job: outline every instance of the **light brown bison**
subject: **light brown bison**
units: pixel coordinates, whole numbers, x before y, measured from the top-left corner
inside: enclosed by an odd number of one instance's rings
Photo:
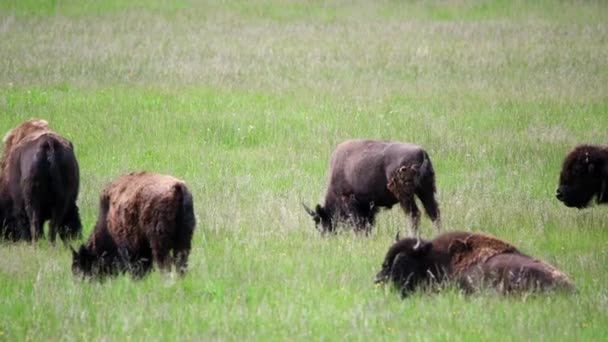
[[[99,213],[95,227],[87,242],[76,251],[72,249],[73,255],[72,269],[75,275],[81,274],[86,276],[95,275],[102,276],[127,270],[137,277],[149,272],[153,262],[163,271],[170,270],[173,262],[179,274],[185,274],[195,223],[192,196],[184,182],[171,176],[145,172],[134,172],[119,177],[106,186],[101,195]]]
[[[71,142],[49,129],[48,124],[45,120],[31,119],[10,130],[3,139],[4,149],[0,164],[0,228],[3,238],[13,240],[26,239],[35,241],[38,237],[44,235],[43,226],[45,221],[49,220],[49,239],[54,243],[58,232],[63,241],[81,236],[81,223],[76,203],[79,189],[79,168]]]
[[[455,281],[465,292],[472,292],[484,287],[494,288],[503,293],[514,293],[528,291],[538,291],[554,289],[573,289],[573,285],[566,275],[550,264],[523,254],[513,245],[487,234],[455,231],[442,234],[431,241],[422,240],[416,249],[417,239],[408,238],[396,241],[388,250],[380,271],[376,276],[376,283],[391,281],[401,292],[404,297],[420,286],[447,281]]]
[[[304,208],[313,218],[318,228],[319,224],[323,232],[334,231],[337,222],[350,222],[358,230],[369,232],[374,223],[375,217],[380,208],[391,208],[394,204],[399,203],[404,212],[410,217],[412,231],[418,236],[420,213],[415,201],[415,195],[419,198],[427,213],[438,230],[440,226],[440,212],[435,197],[435,173],[428,154],[422,147],[413,144],[390,141],[364,140],[347,140],[338,145],[332,155],[328,173],[328,185],[324,206],[317,204],[314,211],[303,204]]]
[[[559,180],[559,185],[556,192],[556,198],[569,207],[586,208],[595,196],[597,203],[608,203],[608,146],[588,145],[580,145],[568,153],[564,160]]]

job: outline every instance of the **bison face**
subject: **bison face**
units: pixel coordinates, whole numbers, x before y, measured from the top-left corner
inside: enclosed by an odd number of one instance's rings
[[[569,207],[583,208],[587,206],[594,196],[601,193],[602,181],[602,172],[604,162],[594,156],[592,152],[576,149],[565,158],[559,181],[559,185],[556,191],[556,198]]]
[[[432,243],[423,241],[416,247],[417,239],[409,238],[397,242],[390,248],[385,258],[381,269],[376,276],[375,283],[384,283],[390,281],[401,290],[402,295],[405,296],[416,288],[419,284],[430,280],[429,268],[430,254],[432,247]]]
[[[85,245],[81,245],[77,253],[70,245],[72,252],[73,259],[72,264],[72,271],[75,276],[92,276],[94,266],[96,262],[96,258],[95,254],[90,251]]]
[[[304,204],[302,203],[303,206],[307,212],[313,219],[315,223],[315,227],[322,232],[329,232],[333,231],[332,217],[328,210],[324,208],[317,204],[314,211]]]

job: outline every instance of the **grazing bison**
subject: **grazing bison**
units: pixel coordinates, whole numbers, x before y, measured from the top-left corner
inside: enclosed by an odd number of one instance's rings
[[[608,203],[608,146],[586,145],[580,145],[568,153],[564,160],[559,180],[559,185],[556,192],[556,197],[568,207],[585,208],[595,195],[597,203]]]
[[[396,241],[387,253],[380,271],[376,276],[376,283],[391,281],[401,292],[404,297],[420,286],[454,280],[465,292],[471,292],[483,287],[492,287],[504,293],[557,289],[573,289],[573,285],[566,275],[548,263],[523,254],[514,246],[493,236],[480,233],[460,232],[443,233],[430,242],[422,240],[418,246],[416,239],[408,238]]]
[[[185,274],[195,223],[192,196],[184,182],[171,176],[145,172],[136,172],[121,176],[106,186],[101,195],[99,213],[95,227],[87,242],[76,251],[72,249],[73,257],[72,270],[75,275],[81,274],[86,276],[97,275],[101,276],[129,270],[135,276],[140,276],[148,272],[152,265],[152,260],[160,270],[170,270],[172,260],[179,274]]]
[[[419,198],[426,212],[439,230],[440,212],[434,196],[436,191],[434,170],[427,152],[418,145],[389,141],[365,140],[349,140],[338,145],[331,158],[328,179],[329,185],[326,193],[324,206],[317,204],[314,211],[303,204],[306,210],[313,218],[318,228],[320,223],[323,232],[334,230],[337,222],[341,221],[353,224],[357,230],[363,230],[368,233],[374,223],[375,217],[380,208],[391,208],[394,204],[399,203],[404,212],[410,216],[412,231],[418,236],[420,213],[415,201],[415,195]]]
[[[25,239],[34,241],[40,236],[44,235],[43,228],[44,222],[49,220],[49,238],[54,244],[57,232],[64,242],[69,238],[79,238],[81,233],[81,223],[76,203],[79,187],[79,168],[71,142],[49,129],[48,124],[45,120],[31,119],[10,130],[3,139],[4,149],[0,164],[0,213],[2,238],[14,240]]]

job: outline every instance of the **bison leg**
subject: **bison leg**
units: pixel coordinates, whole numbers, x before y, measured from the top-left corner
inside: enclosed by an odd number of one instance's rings
[[[420,243],[420,234],[418,229],[420,220],[420,211],[417,206],[412,196],[411,201],[404,205],[404,204],[401,205],[405,213],[410,215],[410,227],[411,235],[414,235],[417,239]]]
[[[54,245],[55,245],[57,229],[57,226],[56,221],[52,220],[49,223],[49,240],[53,246]]]
[[[39,202],[39,196],[36,194],[41,191],[37,191],[38,184],[35,184],[33,180],[28,178],[23,180],[21,184],[23,191],[23,196],[25,212],[29,221],[30,237],[32,242],[35,242],[39,236],[44,237],[43,226],[44,222],[41,213],[41,205]]]
[[[81,238],[82,227],[79,215],[78,208],[75,204],[71,204],[69,208],[63,217],[61,224],[58,226],[60,238],[65,242],[69,239],[77,239]]]
[[[168,250],[165,246],[161,247],[155,245],[152,249],[152,256],[157,266],[162,273],[170,271],[171,267],[171,258]]]
[[[43,225],[38,213],[33,211],[30,215],[30,233],[31,241],[36,243],[38,236],[44,237],[44,235],[42,227]]]
[[[173,252],[174,261],[176,269],[176,270],[180,276],[181,276],[185,275],[188,265],[188,259],[190,251],[190,247],[186,249],[174,249]]]
[[[414,178],[417,172],[417,166],[402,166],[395,172],[388,182],[387,187],[399,201],[401,207],[406,215],[410,217],[411,226],[411,233],[416,236],[419,242],[419,234],[418,229],[420,218],[420,212],[415,202],[414,196],[415,192],[415,185]]]
[[[24,211],[20,211],[16,214],[17,216],[16,221],[14,226],[14,230],[17,235],[18,233],[18,238],[25,241],[30,241],[32,237],[30,229],[30,222],[27,213]]]
[[[192,230],[183,228],[178,232],[173,250],[173,259],[175,266],[176,270],[180,276],[184,276],[188,266],[188,261],[189,255],[191,248]]]
[[[63,222],[66,215],[68,205],[64,199],[56,198],[56,204],[52,211],[51,216],[49,223],[49,238],[50,242],[54,245],[55,244],[57,232],[59,231],[61,239],[65,242],[63,230]]]
[[[64,212],[64,211],[58,208],[54,208],[51,219],[50,218],[49,225],[49,241],[50,241],[52,245],[54,245],[56,240],[56,235],[59,228],[60,231],[60,235],[62,235],[61,232],[61,228],[59,224],[62,220]]]
[[[38,207],[35,203],[30,203],[32,204],[26,205],[26,212],[28,217],[29,223],[30,237],[32,242],[36,242],[38,237],[44,237],[43,226],[43,222],[40,216],[40,211]]]
[[[354,228],[356,232],[364,232],[366,236],[370,234],[378,209],[373,202],[363,201],[357,199],[355,195],[351,193],[351,195],[342,197],[341,206],[341,211],[348,221]]]
[[[166,272],[170,271],[171,267],[171,261],[170,248],[169,241],[171,241],[171,237],[166,233],[168,230],[166,224],[162,223],[158,223],[155,228],[155,233],[150,238],[150,246],[152,253],[152,257],[155,263],[161,272]]]
[[[427,214],[432,221],[437,231],[440,231],[441,222],[440,217],[440,212],[438,204],[433,193],[432,189],[422,189],[417,191],[417,195],[422,203]]]
[[[193,233],[192,228],[188,227],[180,227],[180,230],[177,235],[176,242],[173,250],[173,254],[176,270],[180,276],[184,276],[188,266],[188,261],[189,255],[191,248],[191,241]]]

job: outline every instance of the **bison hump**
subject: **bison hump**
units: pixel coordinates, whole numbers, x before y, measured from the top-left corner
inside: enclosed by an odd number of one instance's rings
[[[451,257],[451,268],[454,273],[459,273],[465,270],[469,267],[476,264],[484,262],[498,254],[509,253],[519,253],[516,247],[504,241],[490,235],[485,234],[475,233],[462,240],[456,240],[449,246],[449,250]]]

